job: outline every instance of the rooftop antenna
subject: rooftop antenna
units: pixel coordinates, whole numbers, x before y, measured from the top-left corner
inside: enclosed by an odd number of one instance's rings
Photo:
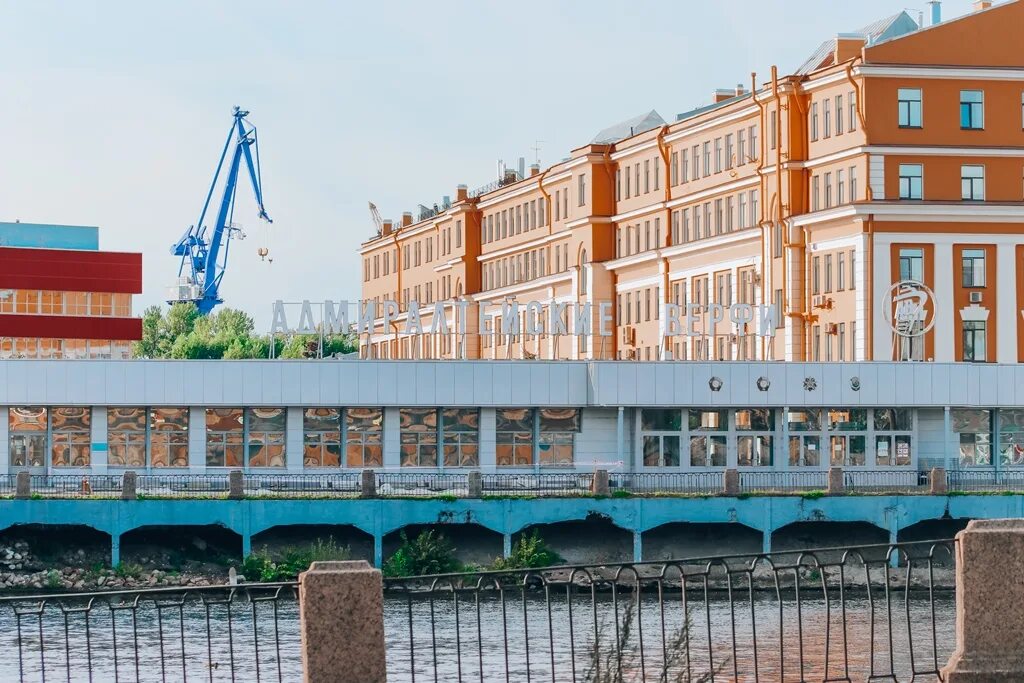
[[[535,140],[535,143],[533,147],[531,147],[535,154],[535,162],[538,166],[540,163],[540,159],[539,154],[542,148],[540,145],[546,141],[540,140]]]

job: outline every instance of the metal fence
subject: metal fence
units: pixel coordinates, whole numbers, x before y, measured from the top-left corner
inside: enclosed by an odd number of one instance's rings
[[[348,472],[337,474],[269,474],[247,475],[244,480],[244,491],[246,496],[267,497],[295,497],[296,495],[314,497],[358,497],[361,489],[360,472]]]
[[[301,681],[301,664],[296,583],[284,583],[174,589],[165,589],[45,596],[0,598],[0,640],[5,644],[5,657],[0,658],[0,680],[39,681]]]
[[[497,474],[482,474],[482,491],[484,495],[499,496],[545,496],[570,497],[588,495],[592,492],[594,473],[495,473]]]
[[[643,472],[645,473],[610,473],[610,486],[613,490],[619,490],[641,495],[674,494],[722,494],[724,483],[724,476],[722,472],[694,472],[660,473]]]
[[[418,498],[444,496],[469,497],[468,478],[465,473],[450,474],[436,473],[392,473],[380,472],[375,475],[377,480],[376,487],[377,495],[384,497],[411,497]]]
[[[438,576],[385,580],[385,625],[389,679],[405,681],[491,680],[660,681],[934,680],[955,645],[952,540],[896,545],[684,560],[660,563]]]
[[[122,484],[122,477],[118,475],[107,475],[87,474],[83,475],[69,474],[43,474],[30,476],[32,494],[42,497],[55,497],[62,498],[78,496],[105,497],[116,497],[120,495]]]
[[[218,497],[226,497],[229,487],[227,475],[155,474],[139,474],[136,481],[136,493],[148,497],[173,498]]]
[[[984,491],[1024,491],[1024,471],[962,470],[948,470],[947,475],[947,486],[949,491],[963,492]]]
[[[742,493],[784,493],[800,491],[823,490],[827,488],[828,480],[828,472],[821,470],[811,470],[807,471],[739,471],[739,488]]]
[[[844,472],[844,485],[846,489],[866,493],[877,492],[881,493],[896,492],[916,493],[922,490],[927,490],[928,484],[928,472],[906,471],[887,471],[849,470]]]

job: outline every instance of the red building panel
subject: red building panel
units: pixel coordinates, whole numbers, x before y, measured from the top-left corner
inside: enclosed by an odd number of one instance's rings
[[[14,248],[0,246],[0,289],[30,289],[65,291],[139,294],[142,290],[142,255],[138,253]],[[99,336],[94,338],[119,338]],[[74,338],[85,338],[77,334]],[[42,336],[63,336],[59,335],[37,335]],[[63,321],[70,318],[56,318]]]
[[[33,315],[6,315],[0,315],[0,337],[14,337],[130,341],[139,340],[142,336],[142,320],[137,318],[59,316]]]

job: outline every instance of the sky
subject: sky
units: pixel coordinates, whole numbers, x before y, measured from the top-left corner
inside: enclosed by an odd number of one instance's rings
[[[250,312],[261,332],[269,329],[272,301],[359,299],[361,267],[357,249],[374,231],[366,202],[373,201],[386,219],[440,201],[462,183],[474,188],[495,180],[497,159],[513,164],[521,156],[548,166],[605,127],[655,108],[669,122],[679,113],[709,103],[714,89],[749,85],[752,70],[764,81],[773,63],[785,74],[795,69],[822,41],[907,8],[928,16],[924,0],[691,0],[466,2],[454,0],[366,2],[245,2],[102,0],[0,0],[0,220],[100,226],[101,249],[143,253],[143,292],[135,301],[136,312],[162,301],[180,266],[169,248],[198,217],[237,104],[248,110],[259,134],[265,208],[274,221],[268,228],[258,219],[248,180],[240,181],[235,219],[248,237],[233,243],[221,290],[227,305]],[[969,12],[971,0],[945,0],[944,20]],[[267,245],[274,262],[261,261],[256,249]]]

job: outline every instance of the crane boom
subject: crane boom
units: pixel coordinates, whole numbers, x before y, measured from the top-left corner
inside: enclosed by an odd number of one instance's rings
[[[240,165],[244,159],[258,207],[258,218],[272,224],[263,204],[257,133],[255,128],[244,118],[250,113],[235,106],[233,112],[233,120],[198,220],[195,225],[190,226],[171,248],[172,254],[179,257],[178,282],[169,292],[168,303],[193,302],[203,316],[223,301],[219,291],[227,265],[230,242],[233,237],[244,238],[244,234],[232,221]],[[215,223],[208,240],[205,221],[216,186],[233,142],[234,146]]]

